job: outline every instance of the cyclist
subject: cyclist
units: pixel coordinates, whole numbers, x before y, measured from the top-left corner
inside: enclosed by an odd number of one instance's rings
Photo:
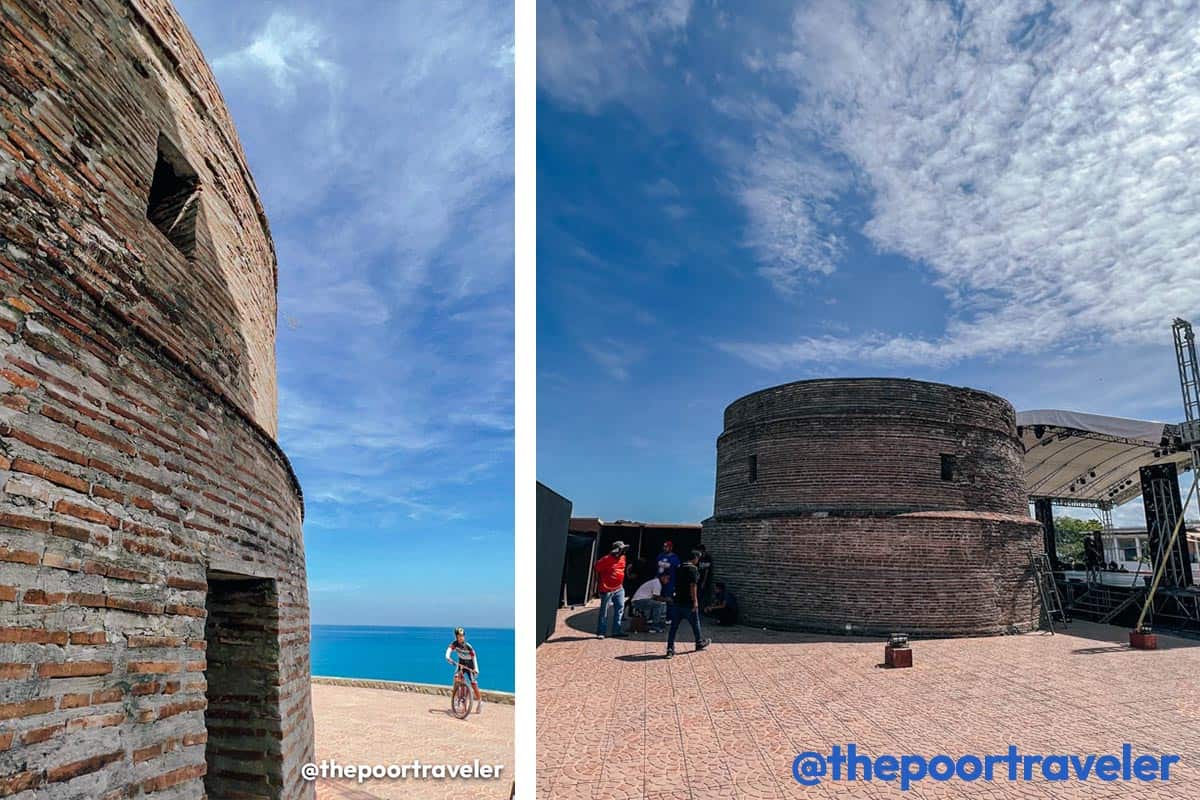
[[[477,704],[475,714],[481,713],[482,707],[481,695],[477,680],[479,669],[479,663],[476,651],[465,639],[465,633],[463,627],[457,627],[454,631],[455,638],[448,647],[445,653],[446,662],[455,666],[455,662],[451,657],[452,652],[457,654],[457,666],[461,668],[456,671],[455,681],[466,679],[473,692]]]

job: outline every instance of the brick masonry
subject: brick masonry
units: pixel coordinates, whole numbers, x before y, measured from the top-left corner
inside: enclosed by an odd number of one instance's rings
[[[916,635],[962,635],[1024,631],[1037,625],[1037,608],[1029,555],[1041,547],[1039,524],[1028,516],[1013,407],[1001,398],[974,390],[898,378],[799,381],[748,395],[727,407],[724,431],[718,440],[714,515],[703,523],[704,539],[723,578],[740,597],[745,621],[770,627],[881,633],[900,630]]]
[[[235,796],[311,799],[314,790],[299,774],[313,753],[301,490],[278,444],[274,353],[276,265],[270,232],[232,122],[198,48],[169,3],[153,0],[5,1],[0,18],[0,798],[201,798]],[[147,205],[164,138],[196,178],[185,249],[149,221]]]

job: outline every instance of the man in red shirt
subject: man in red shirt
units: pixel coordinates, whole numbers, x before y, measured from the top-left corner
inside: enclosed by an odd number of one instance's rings
[[[613,543],[610,553],[600,558],[596,563],[594,568],[598,577],[598,588],[600,596],[600,612],[596,635],[601,639],[605,637],[609,603],[613,604],[613,637],[622,637],[626,635],[622,631],[622,620],[625,597],[623,585],[626,566],[625,552],[627,547],[622,541],[618,540]]]

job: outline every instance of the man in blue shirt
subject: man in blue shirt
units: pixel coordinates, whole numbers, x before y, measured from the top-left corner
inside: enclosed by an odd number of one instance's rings
[[[663,543],[662,550],[657,558],[657,575],[668,575],[668,581],[665,585],[662,594],[666,597],[672,597],[674,592],[676,575],[677,570],[681,562],[679,558],[673,551],[673,543],[670,539]]]

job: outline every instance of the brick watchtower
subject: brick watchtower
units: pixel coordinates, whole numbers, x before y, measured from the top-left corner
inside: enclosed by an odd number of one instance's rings
[[[1007,401],[985,392],[903,379],[839,379],[796,382],[760,391],[737,400],[726,409],[724,431],[718,440],[714,515],[703,523],[704,539],[713,554],[719,575],[739,595],[745,621],[770,627],[882,633],[898,630],[917,635],[965,635],[1025,631],[1037,625],[1037,610],[1029,554],[1040,545],[1040,526],[1027,512],[1014,410]]]
[[[311,798],[314,790],[299,774],[314,752],[309,689],[308,616],[300,487],[278,443],[275,370],[276,258],[266,219],[228,111],[194,40],[166,0],[6,0],[0,8],[0,488],[0,794],[34,798],[203,797]]]

